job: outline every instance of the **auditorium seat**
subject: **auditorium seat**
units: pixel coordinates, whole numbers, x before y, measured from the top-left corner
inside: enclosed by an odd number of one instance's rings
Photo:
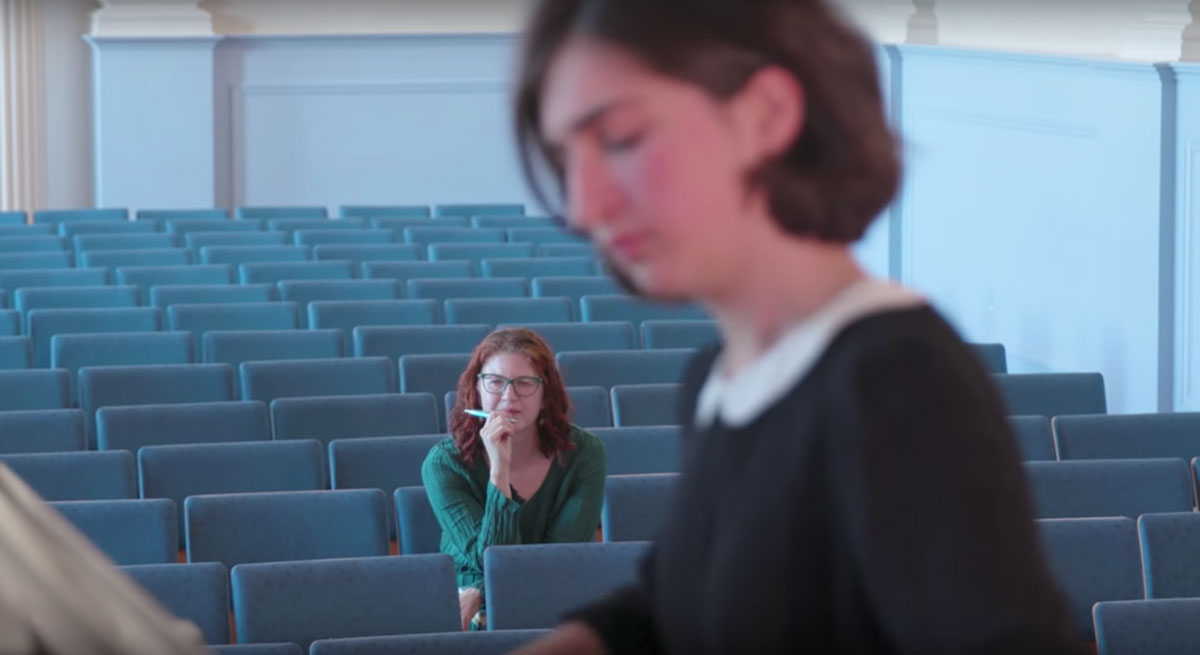
[[[192,332],[194,339],[195,358],[198,362],[202,356],[201,350],[205,333],[212,331],[293,330],[299,328],[299,308],[294,302],[247,302],[230,304],[219,303],[173,304],[166,308],[167,324],[171,330]]]
[[[1111,601],[1097,603],[1093,610],[1098,655],[1134,655],[1200,652],[1200,598]],[[343,652],[335,650],[329,653]]]
[[[127,332],[153,332],[162,330],[162,318],[160,309],[151,307],[112,307],[108,308],[64,309],[36,309],[29,312],[27,318],[29,334],[33,342],[35,367],[47,368],[51,362],[51,340],[53,336],[66,334]]]
[[[1095,640],[1091,609],[1099,601],[1143,599],[1143,587],[1136,524],[1129,518],[1047,519],[1038,521],[1041,543],[1051,571],[1061,591],[1067,596],[1069,613],[1075,628],[1088,641]]]
[[[19,336],[0,336],[0,370],[16,370],[32,368],[33,358],[32,342],[29,337]]]
[[[1135,518],[1145,513],[1177,512],[1190,511],[1195,504],[1190,469],[1185,461],[1177,459],[1141,459],[1137,460],[1097,460],[1054,462],[1025,462],[1038,518],[1063,518],[1120,516]]]
[[[218,284],[190,284],[151,286],[148,304],[165,309],[172,305],[228,304],[241,303],[264,303],[279,301],[277,286],[269,284],[254,284],[244,285],[222,283]]]
[[[1138,526],[1147,598],[1200,597],[1200,561],[1196,558],[1200,550],[1200,514],[1191,511],[1178,513],[1147,513],[1138,518]]]
[[[399,298],[401,294],[398,286],[393,280],[374,280],[361,279],[357,280],[285,280],[277,283],[280,298],[284,301],[296,302],[300,309],[302,327],[308,327],[307,307],[309,302],[335,300],[345,301],[360,300],[394,300]]]
[[[147,499],[97,500],[56,502],[50,505],[66,518],[117,565],[164,564],[177,562],[179,541],[176,503],[169,499]]]
[[[85,451],[87,445],[83,412],[77,409],[53,409],[49,410],[0,411],[0,454],[13,454]]]
[[[233,370],[226,364],[187,364],[181,365],[119,366],[87,367],[80,369],[78,376],[80,407],[84,410],[89,426],[89,442],[95,443],[94,418],[97,410],[105,407],[233,401]]]
[[[678,426],[652,426],[646,427],[605,428],[590,430],[604,442],[607,456],[607,475],[627,475],[680,472],[682,428]]]
[[[338,489],[367,488],[381,490],[389,494],[398,488],[422,485],[421,467],[430,450],[437,444],[447,438],[446,434],[411,434],[407,436],[395,436],[337,439],[330,442],[328,447],[332,488]],[[405,553],[414,551],[401,550]]]
[[[521,277],[530,278],[550,276],[567,277],[589,277],[594,275],[594,259],[586,257],[547,257],[543,258],[485,259],[481,261],[480,268],[484,277]]]
[[[621,289],[612,277],[600,275],[582,277],[536,276],[531,281],[531,289],[533,297],[555,297],[564,296],[572,298],[577,305],[583,296],[590,295],[619,294]]]
[[[40,370],[0,370],[0,411],[64,409],[71,407],[70,379],[67,371],[50,369]]]
[[[332,229],[320,230],[300,229],[292,233],[294,245],[309,246],[316,246],[326,244],[390,244],[396,241],[396,234],[394,230],[371,228],[360,228],[356,229]]]
[[[1200,413],[1180,413],[1076,416],[1060,416],[1052,421],[1059,459],[1066,460],[1097,459],[1175,458],[1188,460],[1200,454]]]
[[[496,229],[557,227],[557,224],[553,218],[544,216],[537,216],[515,215],[510,216],[498,215],[480,215],[470,218],[471,227],[482,228],[489,228]]]
[[[100,287],[89,286],[77,287],[50,287],[17,289],[13,295],[13,307],[26,316],[25,329],[28,330],[28,312],[37,309],[73,309],[135,307],[139,306],[139,291],[137,287],[129,285],[115,285]]]
[[[456,217],[374,217],[369,219],[369,225],[374,228],[381,229],[391,229],[396,231],[398,235],[398,240],[402,241],[403,228],[412,227],[471,227],[470,220],[466,217],[454,216]]]
[[[708,318],[703,309],[695,305],[680,305],[651,302],[627,295],[584,295],[580,300],[581,320],[585,322],[598,321],[627,321],[637,325],[648,320],[703,320]]]
[[[484,557],[485,593],[489,630],[553,628],[565,613],[602,598],[613,591],[636,580],[638,563],[649,551],[649,544],[637,542],[617,543],[586,543],[495,546],[485,550]]]
[[[115,284],[127,284],[139,287],[143,304],[150,304],[150,289],[155,286],[202,285],[231,285],[234,281],[234,269],[227,265],[190,265],[192,266],[140,267],[120,267],[115,270]]]
[[[531,323],[518,326],[503,324],[497,325],[497,329],[507,327],[524,327],[538,333],[548,344],[554,352],[602,350],[627,350],[635,348],[635,334],[632,324],[625,322],[584,323]]]
[[[230,217],[228,210],[220,208],[195,208],[191,209],[139,209],[136,213],[136,221],[164,221],[174,219],[205,220],[221,220],[228,221]]]
[[[140,491],[142,498],[169,498],[182,509],[188,497],[199,495],[324,490],[325,484],[323,449],[318,442],[311,440],[263,441],[145,446],[137,452]],[[187,532],[181,515],[178,534],[182,537]],[[182,539],[171,545],[176,550],[184,545]]]
[[[518,648],[550,633],[550,630],[492,630],[487,631],[457,632],[318,640],[313,642],[310,655],[500,655],[504,653],[515,652]]]
[[[199,628],[207,644],[225,644],[229,642],[230,606],[227,569],[218,562],[209,563],[142,565],[121,567],[122,571],[129,576],[173,615],[192,622]]]
[[[33,212],[33,223],[57,223],[67,221],[100,220],[111,220],[115,221],[128,220],[129,216],[128,208],[92,208],[84,209],[40,210]]]
[[[293,262],[308,261],[310,257],[310,249],[305,246],[208,246],[200,248],[200,264],[225,264],[236,266],[246,263],[265,262]]]
[[[993,380],[1007,404],[1009,415],[1040,415],[1050,417],[1075,414],[1103,414],[1107,412],[1103,375],[1097,373],[1046,373],[1042,374],[993,374]]]
[[[1052,461],[1057,459],[1050,418],[1042,416],[1009,416],[1009,423],[1017,442],[1020,452],[1024,461]]]
[[[349,340],[352,336],[355,327],[381,325],[428,325],[436,322],[438,314],[437,302],[430,300],[386,300],[360,301],[314,301],[309,303],[308,310],[309,325],[311,329],[342,329]]]
[[[343,260],[330,260],[326,261],[282,262],[268,262],[246,263],[239,265],[239,280],[241,284],[269,283],[275,284],[283,280],[349,280],[354,278],[353,263]]]
[[[470,353],[491,331],[489,325],[410,325],[406,326],[366,326],[353,328],[354,357],[383,356],[395,360],[404,355]]]
[[[184,502],[188,562],[218,561],[230,568],[245,563],[388,555],[389,545],[384,494],[378,490],[319,490],[309,491],[191,495]]]
[[[306,205],[307,206],[240,206],[235,209],[235,219],[265,219],[288,218],[327,218],[327,211],[326,207]]]
[[[679,383],[685,368],[697,351],[690,349],[662,349],[658,350],[629,350],[574,352],[559,352],[556,357],[567,386],[601,386],[609,388],[619,385],[638,384]]]
[[[14,310],[0,309],[0,336],[20,336],[22,332],[20,318],[20,314]]]
[[[667,383],[663,384],[619,385],[612,387],[611,392],[614,426],[620,427],[666,425],[682,425],[681,404],[682,384]]]
[[[0,225],[8,226],[9,225],[22,225],[26,224],[27,218],[27,212],[16,210],[7,210],[5,211],[0,211]]]
[[[237,370],[243,362],[252,361],[306,359],[331,359],[345,357],[345,338],[342,330],[249,330],[245,331],[210,331],[205,333],[203,340],[203,360],[207,363],[227,363]],[[240,395],[240,380],[235,379],[235,385]]]
[[[655,474],[609,475],[606,480],[601,521],[603,537],[605,542],[653,541],[666,523],[670,510],[673,493],[679,478],[678,473],[655,473]]]
[[[535,256],[540,257],[596,257],[598,253],[593,245],[585,243],[553,243],[538,245],[535,252]],[[598,266],[597,273],[601,272]]]
[[[427,245],[437,243],[502,243],[506,241],[505,231],[500,229],[465,228],[459,227],[408,227],[403,230],[403,241],[408,244]]]
[[[202,248],[212,246],[283,246],[291,244],[286,234],[277,232],[216,230],[214,231],[196,231],[187,233],[185,237],[185,245],[189,248],[198,251]]]
[[[520,243],[525,242],[537,244],[587,244],[588,242],[586,238],[561,228],[555,227],[518,227],[507,229],[507,238],[508,242]]]
[[[448,392],[456,389],[458,382],[470,359],[470,354],[433,354],[431,355],[405,355],[399,358],[399,388],[402,393],[417,393],[424,392],[433,394],[437,398],[441,398]],[[446,418],[443,410],[439,410],[439,430],[446,430]]]
[[[72,237],[70,243],[77,252],[92,251],[106,251],[113,250],[126,251],[130,250],[167,249],[180,248],[183,244],[175,233],[153,233],[87,233],[77,234]]]
[[[340,359],[318,359],[244,362],[240,366],[242,400],[256,400],[270,404],[274,399],[302,397],[380,394],[387,394],[396,392],[395,370],[391,362],[384,358],[344,358]]]
[[[85,234],[144,234],[160,232],[155,221],[66,221],[56,224],[49,224],[37,227],[47,228],[58,235],[71,240],[75,235]]]
[[[77,378],[79,369],[91,366],[122,366],[145,365],[188,364],[194,363],[192,335],[186,332],[117,332],[113,333],[61,334],[52,337],[50,345],[50,368],[67,370],[71,377],[72,399],[77,397]]]
[[[424,253],[424,248],[415,245],[394,243],[384,244],[326,244],[316,245],[313,250],[314,259],[319,261],[328,260],[346,260],[354,262],[360,268],[363,262],[372,261],[415,261],[420,260]]]
[[[570,408],[569,419],[572,424],[587,429],[612,427],[612,414],[608,389],[601,387],[566,387]],[[457,394],[455,390],[445,393],[444,400],[444,409],[447,414],[453,409]]]
[[[573,318],[573,304],[569,298],[452,298],[444,301],[444,316],[446,324],[485,324],[570,323]]]
[[[526,214],[524,204],[512,203],[452,203],[448,204],[434,204],[432,215],[436,217],[451,216],[463,216],[470,217],[490,215],[509,216]]]
[[[274,438],[278,440],[293,439],[317,439],[324,445],[335,439],[429,434],[437,431],[436,401],[432,395],[423,393],[411,394],[384,393],[377,394],[279,398],[270,404]]]
[[[271,440],[269,413],[267,407],[260,402],[226,401],[171,404],[103,407],[96,412],[97,445],[100,450],[126,450],[136,453],[145,446],[261,441]]]
[[[334,560],[248,564],[235,567],[230,575],[237,636],[240,642],[294,642],[306,651],[313,641],[320,639],[456,631],[460,625],[453,559],[449,555],[432,554],[406,557],[358,557]]]
[[[0,236],[0,253],[58,252],[68,250],[65,238],[53,235],[33,235],[31,236]]]
[[[137,266],[167,266],[190,265],[194,263],[193,254],[188,248],[166,248],[164,249],[129,250],[116,250],[82,251],[77,254],[78,266],[83,267],[104,267],[111,268]]]
[[[1007,362],[1006,349],[1004,345],[999,343],[972,343],[971,346],[989,373],[998,374],[1008,373]]]
[[[534,256],[534,244],[524,243],[431,243],[427,248],[428,259],[433,261],[452,260],[467,260],[477,263],[490,258],[517,258]]]
[[[109,284],[109,270],[105,268],[88,269],[84,268],[47,270],[35,269],[9,270],[0,270],[0,290],[12,293],[19,288],[38,287],[101,286]]]
[[[301,230],[315,231],[321,230],[363,229],[367,223],[364,219],[352,217],[331,219],[317,218],[302,218],[292,217],[290,218],[280,218],[268,219],[267,224],[269,230],[290,233]]]
[[[44,252],[18,253],[6,253],[0,254],[0,270],[52,270],[70,268],[74,262],[74,255],[67,251],[48,251]]]
[[[211,655],[306,655],[297,644],[289,642],[277,642],[279,643],[241,644],[220,645],[210,646],[208,650]]]
[[[698,348],[720,342],[721,337],[715,321],[690,319],[692,320],[647,320],[642,322],[640,331],[643,347],[647,349]]]
[[[426,489],[421,484],[396,488],[393,495],[398,547],[400,554],[408,555],[440,552],[440,545],[442,537],[442,529],[434,512]]]
[[[407,297],[414,299],[430,299],[442,302],[448,299],[475,298],[519,298],[528,297],[527,281],[523,278],[481,278],[479,279],[409,279],[406,284]]]
[[[340,205],[338,215],[344,217],[374,218],[379,217],[429,217],[431,213],[428,205]]]
[[[266,229],[266,222],[262,220],[220,220],[198,219],[168,219],[164,221],[165,231],[184,235],[194,232],[210,232],[214,231],[231,232],[260,232]]]
[[[473,263],[467,260],[447,261],[368,261],[362,263],[362,277],[366,279],[386,279],[395,280],[402,290],[407,289],[407,281],[411,279],[433,278],[440,279],[454,279],[471,278],[475,276]]]
[[[45,501],[134,499],[138,496],[133,454],[125,451],[97,452],[92,451],[4,455],[0,457],[0,461],[20,477]]]

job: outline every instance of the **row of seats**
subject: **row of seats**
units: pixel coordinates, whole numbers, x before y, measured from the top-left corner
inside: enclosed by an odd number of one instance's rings
[[[337,216],[343,218],[402,217],[493,216],[523,216],[526,210],[522,203],[450,203],[427,205],[339,205]],[[32,213],[33,224],[79,221],[130,221],[130,211],[126,208],[92,208],[78,209],[37,210]],[[323,206],[267,206],[245,205],[234,208],[233,217],[237,219],[310,218],[328,218],[328,209]],[[174,219],[215,220],[230,219],[230,211],[218,208],[198,208],[194,209],[139,209],[135,215],[137,220],[153,221]],[[21,225],[27,223],[30,214],[23,211],[0,212],[0,225]]]
[[[413,652],[398,650],[393,637],[382,641],[360,641],[341,647],[329,640],[367,636],[457,632],[459,623],[453,560],[442,554],[401,556],[370,556],[301,561],[239,564],[230,570],[218,563],[202,563],[126,566],[122,569],[173,613],[197,624],[209,644],[226,644],[230,639],[229,608],[232,604],[234,626],[239,643],[293,643],[314,654]],[[635,578],[637,563],[649,547],[644,543],[599,544],[594,543],[490,547],[484,556],[489,632],[501,634],[510,630],[544,630],[554,625],[565,610],[590,602]],[[479,640],[466,637],[446,637],[442,647],[456,643],[459,649]],[[507,648],[542,633],[526,632],[503,645]],[[500,638],[484,638],[496,647]]]

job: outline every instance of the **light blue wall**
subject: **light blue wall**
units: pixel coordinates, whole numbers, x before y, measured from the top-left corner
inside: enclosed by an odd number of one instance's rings
[[[94,202],[99,207],[149,207],[164,208],[212,206],[215,201],[214,190],[212,71],[214,39],[140,39],[89,38],[93,53],[93,74]]]
[[[227,38],[216,50],[218,200],[222,204],[318,204],[332,207],[341,203],[374,204],[492,201],[530,201],[515,161],[508,118],[509,84],[513,37],[500,35],[456,36]]]
[[[1195,300],[1200,245],[1200,67],[1128,63],[917,46],[885,46],[878,53],[891,116],[901,132],[907,178],[900,197],[855,250],[870,271],[900,280],[928,295],[969,340],[1004,342],[1014,371],[1101,371],[1106,377],[1112,412],[1200,409],[1200,311]],[[226,37],[210,53],[161,42],[96,44],[96,139],[97,203],[137,207],[260,204],[368,204],[506,200],[533,203],[516,165],[508,116],[509,88],[515,41],[509,34],[360,37]]]

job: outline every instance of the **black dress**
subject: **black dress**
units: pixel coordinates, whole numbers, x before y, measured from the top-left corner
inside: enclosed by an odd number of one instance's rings
[[[785,381],[775,400],[730,426],[720,411],[697,426],[695,405],[718,353],[716,347],[701,351],[683,381],[684,465],[672,511],[638,584],[573,615],[596,630],[613,653],[654,652],[689,653],[1026,653],[1083,652],[1039,547],[1029,492],[1002,403],[975,354],[933,309],[922,304],[861,315],[836,327],[795,380]]]

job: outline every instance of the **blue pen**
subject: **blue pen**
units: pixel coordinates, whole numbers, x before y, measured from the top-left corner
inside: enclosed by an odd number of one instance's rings
[[[487,419],[491,416],[489,413],[481,410],[473,409],[465,409],[464,412],[469,415],[479,418],[483,419]]]

